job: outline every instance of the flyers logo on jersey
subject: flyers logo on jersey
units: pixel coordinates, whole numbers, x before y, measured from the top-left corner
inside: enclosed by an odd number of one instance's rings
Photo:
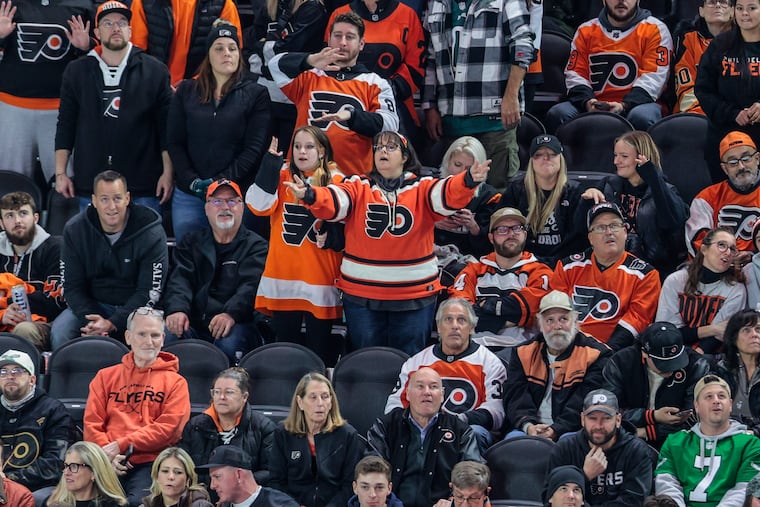
[[[309,104],[308,120],[309,124],[317,127],[323,130],[327,130],[333,124],[345,130],[349,130],[347,125],[337,122],[331,121],[327,122],[318,120],[325,114],[334,114],[350,105],[356,110],[365,110],[365,108],[359,100],[354,96],[333,92],[319,91],[311,92],[311,97]]]
[[[752,241],[752,228],[755,222],[760,216],[760,209],[753,207],[746,207],[738,205],[733,205],[729,204],[720,209],[718,213],[718,226],[724,226],[734,228],[737,239],[748,241]]]
[[[105,117],[118,119],[119,115],[120,105],[121,96],[120,98],[121,89],[117,90],[110,90],[104,91],[104,101],[106,104],[105,109],[103,114]]]
[[[473,384],[468,380],[464,378],[442,378],[442,382],[444,389],[444,393],[447,395],[442,407],[446,412],[458,414],[466,412],[475,408],[478,406],[478,397],[477,390]]]
[[[383,204],[369,204],[366,216],[366,233],[368,237],[376,239],[381,237],[386,230],[393,236],[403,236],[411,230],[413,223],[413,215],[406,207],[397,204],[394,208],[393,224],[389,212],[390,207]]]
[[[629,88],[638,76],[638,66],[636,60],[626,53],[607,53],[593,54],[589,56],[590,81],[594,92],[602,92],[608,85],[613,88]]]
[[[26,62],[35,62],[41,59],[56,61],[61,59],[67,55],[70,47],[70,43],[66,35],[66,31],[64,27],[60,25],[28,23],[18,23],[17,26],[18,55],[20,60]]]
[[[573,294],[573,306],[579,314],[578,321],[583,322],[589,317],[598,321],[611,319],[616,316],[620,308],[620,302],[616,294],[612,292],[605,291],[595,287],[575,286]]]
[[[307,237],[312,243],[316,243],[316,234],[313,226],[317,219],[303,206],[299,204],[289,203],[285,203],[284,206],[282,230],[283,228],[282,237],[284,242],[289,245],[300,246]]]

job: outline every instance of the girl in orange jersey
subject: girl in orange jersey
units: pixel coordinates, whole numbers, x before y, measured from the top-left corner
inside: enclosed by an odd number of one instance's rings
[[[279,341],[292,341],[300,343],[312,349],[328,362],[331,354],[330,340],[333,321],[342,316],[340,296],[335,284],[338,277],[342,246],[342,231],[340,225],[328,224],[316,219],[306,207],[287,189],[284,182],[293,180],[295,175],[316,187],[342,181],[343,175],[334,162],[331,144],[322,129],[311,126],[296,128],[292,142],[292,161],[283,164],[283,153],[278,150],[277,138],[273,138],[269,153],[265,155],[255,181],[246,193],[246,203],[255,215],[270,217],[271,229],[269,252],[255,302],[256,311],[272,316],[271,325]],[[301,324],[306,321],[306,337],[301,336]]]

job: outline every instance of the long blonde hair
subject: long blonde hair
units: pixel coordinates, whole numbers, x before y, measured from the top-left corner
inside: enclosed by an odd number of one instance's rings
[[[552,213],[556,208],[564,191],[567,181],[567,168],[565,159],[563,154],[559,153],[560,170],[557,176],[557,182],[547,198],[539,186],[536,180],[532,156],[529,160],[524,181],[528,202],[528,213],[526,219],[529,227],[533,234],[540,233]]]
[[[126,505],[127,501],[123,490],[118,478],[105,453],[99,446],[90,442],[80,441],[71,445],[66,453],[67,457],[73,450],[79,454],[83,462],[93,472],[96,504],[98,500],[108,499],[120,505]],[[65,475],[61,474],[59,482],[48,500],[48,507],[73,507],[77,504],[74,495],[66,488]]]
[[[169,458],[175,458],[181,463],[187,476],[187,490],[192,491],[199,491],[204,493],[208,499],[208,493],[203,485],[199,484],[194,462],[189,454],[183,449],[176,447],[169,447],[161,452],[154,461],[151,471],[151,477],[153,481],[150,487],[151,499],[156,498],[162,495],[161,487],[158,481],[158,476],[160,468],[165,460]]]
[[[290,411],[283,423],[285,429],[289,432],[302,437],[308,435],[308,426],[303,409],[299,408],[297,398],[304,398],[310,382],[320,382],[325,384],[329,391],[331,398],[331,405],[323,431],[325,433],[329,433],[346,424],[345,419],[341,416],[337,397],[333,387],[329,380],[324,376],[316,372],[312,372],[303,376],[296,387],[291,403]]]

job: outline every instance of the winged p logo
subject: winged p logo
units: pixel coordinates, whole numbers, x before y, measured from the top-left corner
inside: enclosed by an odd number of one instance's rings
[[[313,227],[316,219],[305,207],[299,204],[289,203],[284,203],[282,239],[287,245],[300,246],[307,237],[311,242],[316,243],[316,234]]]
[[[391,234],[395,236],[403,236],[411,230],[413,223],[413,217],[410,211],[406,207],[397,204],[394,208],[395,214],[393,218],[395,224],[391,229],[391,219],[389,213],[389,206],[382,204],[369,204],[366,215],[365,229],[368,237],[376,239],[381,237],[386,230]]]
[[[26,23],[17,23],[17,48],[20,61],[28,62],[35,62],[41,59],[56,61],[61,59],[69,52],[70,44],[65,29],[62,25],[50,24]]]
[[[308,120],[309,124],[327,131],[332,124],[349,131],[348,126],[338,122],[326,122],[318,120],[325,114],[334,114],[351,105],[355,110],[362,111],[366,109],[362,103],[354,96],[340,93],[323,91],[313,91],[309,103]]]
[[[573,301],[573,306],[579,314],[579,322],[583,322],[589,317],[598,320],[607,320],[615,317],[620,309],[620,301],[615,293],[603,290],[595,287],[575,286],[572,297]]]

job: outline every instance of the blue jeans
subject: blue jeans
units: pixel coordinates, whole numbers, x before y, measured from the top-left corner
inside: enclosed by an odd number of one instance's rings
[[[208,220],[205,213],[205,201],[197,196],[187,193],[175,188],[172,198],[172,220],[174,235],[178,245],[183,237],[190,233],[204,228],[209,227]]]
[[[402,311],[375,311],[344,298],[343,303],[344,313],[352,343],[354,349],[375,346],[389,346],[403,351],[411,356],[423,349],[432,332],[435,310],[435,302],[418,310]]]
[[[153,209],[161,215],[162,213],[160,202],[160,199],[157,197],[133,197],[130,201]],[[80,210],[81,211],[87,208],[92,202],[91,198],[82,197],[78,197],[79,200]]]
[[[234,325],[227,336],[215,340],[207,330],[202,331],[191,327],[180,337],[171,333],[165,327],[165,344],[171,343],[180,339],[200,339],[212,343],[226,354],[232,366],[236,364],[242,356],[254,348],[261,344],[261,338],[254,322],[249,322],[245,323],[238,323]],[[240,357],[236,357],[236,353],[240,353]]]
[[[54,351],[72,339],[82,336],[81,328],[85,326],[88,322],[87,320],[78,318],[70,308],[66,308],[63,312],[56,317],[51,326],[51,350]],[[114,313],[118,307],[114,305],[100,304],[100,315],[106,318]]]
[[[662,118],[662,112],[659,104],[655,103],[646,103],[633,107],[625,116],[635,129],[645,131],[652,125]],[[554,133],[559,126],[564,123],[577,116],[582,113],[570,101],[565,102],[561,102],[551,107],[547,113],[544,122],[548,132]]]

